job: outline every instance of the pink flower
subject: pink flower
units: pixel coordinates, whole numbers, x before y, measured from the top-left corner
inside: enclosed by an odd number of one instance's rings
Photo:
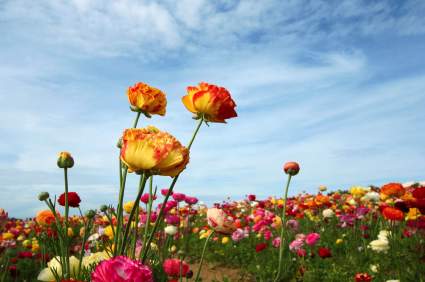
[[[180,202],[184,201],[186,197],[186,195],[182,193],[173,193],[173,195],[172,196],[175,201]]]
[[[303,247],[304,243],[304,241],[300,239],[296,239],[289,244],[289,249],[292,251],[297,251]]]
[[[264,230],[264,239],[266,240],[270,240],[272,235],[272,232],[270,230],[266,230],[265,232]]]
[[[281,247],[280,246],[281,239],[278,237],[277,237],[273,239],[272,243],[273,247],[277,248]]]
[[[164,196],[166,196],[169,190],[170,189],[164,188],[166,189],[161,189],[161,194]],[[171,196],[173,193],[174,192],[171,192]]]
[[[293,231],[295,232],[298,231],[299,225],[298,221],[293,219],[289,219],[291,220],[288,220],[286,224],[287,226],[288,227]]]
[[[242,229],[238,228],[237,230],[233,232],[231,237],[233,241],[237,242],[241,240],[245,237],[244,235],[244,231]]]
[[[307,245],[312,246],[316,244],[320,238],[320,235],[317,233],[311,233],[306,236],[305,241]]]
[[[144,193],[146,194],[143,194],[140,200],[142,202],[146,204],[150,203],[149,202],[150,195],[149,194],[149,193]],[[152,200],[153,201],[157,199],[156,195],[153,195]]]
[[[199,200],[195,197],[191,197],[187,196],[185,198],[185,202],[190,205],[193,205],[197,203],[198,201]]]
[[[111,281],[118,282],[153,282],[153,276],[152,272],[150,268],[137,261],[134,261],[124,256],[119,256],[117,257],[103,261],[97,266],[92,274],[92,282],[107,282]]]

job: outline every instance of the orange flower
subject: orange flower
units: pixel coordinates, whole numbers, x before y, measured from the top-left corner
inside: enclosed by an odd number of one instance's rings
[[[383,209],[382,213],[384,217],[388,220],[397,221],[402,221],[404,218],[404,214],[401,210],[391,207],[387,207]]]
[[[225,123],[225,120],[230,118],[237,117],[235,110],[236,105],[227,89],[214,85],[202,82],[197,86],[191,86],[187,87],[187,96],[182,97],[182,101],[186,108],[191,112],[198,115],[198,116],[203,114],[206,121],[213,122],[218,122]]]
[[[174,137],[167,132],[163,132],[152,126],[147,126],[149,127],[138,129],[126,129],[123,135],[123,145],[121,151],[121,159],[128,167],[130,172],[140,172],[147,171],[152,174],[168,176],[174,177],[180,173],[186,166],[189,161],[189,151]]]
[[[36,222],[41,225],[48,225],[52,224],[55,220],[55,217],[51,210],[43,210],[41,211],[39,211],[36,216]],[[60,216],[60,215],[57,211],[56,213],[59,218]]]
[[[167,102],[165,94],[160,90],[141,82],[137,82],[134,86],[128,88],[127,95],[130,103],[132,107],[132,110],[142,112],[146,115],[151,115],[155,114],[163,116],[165,115]]]
[[[405,194],[405,188],[403,188],[402,184],[398,183],[389,183],[381,187],[381,194],[383,194],[387,196],[391,196],[400,197]]]

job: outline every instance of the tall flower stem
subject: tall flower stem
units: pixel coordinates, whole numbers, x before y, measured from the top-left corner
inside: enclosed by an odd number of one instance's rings
[[[128,236],[132,222],[134,216],[139,202],[142,195],[143,194],[145,185],[148,177],[146,173],[143,173],[140,178],[139,187],[139,191],[136,197],[136,199],[130,213],[129,217],[124,234],[121,248],[120,249],[120,254],[123,255],[125,254],[126,247]]]
[[[66,255],[65,259],[66,263],[66,268],[65,275],[68,280],[70,277],[70,272],[69,251],[69,244],[68,231],[69,223],[68,219],[69,213],[68,192],[68,170],[65,166],[64,171],[65,192],[65,229],[64,233],[65,241],[66,247],[65,245],[66,251]]]
[[[152,208],[153,198],[153,176],[150,177],[149,186],[149,200],[147,208],[147,214],[144,231],[143,241],[142,246],[144,250],[145,246],[145,245],[148,234],[150,223],[151,212]],[[141,253],[140,254],[141,256]]]
[[[274,281],[277,282],[281,278],[282,264],[283,254],[284,248],[284,244],[283,240],[284,240],[286,217],[286,213],[287,199],[289,187],[292,176],[293,175],[288,174],[288,178],[284,194],[284,202],[281,219],[282,223],[281,227],[280,242],[279,256],[278,265],[278,271],[276,277]]]
[[[120,232],[122,227],[123,213],[123,200],[125,188],[126,178],[128,172],[128,168],[126,167],[123,171],[123,167],[120,156],[119,157],[119,168],[120,184],[119,199],[117,209],[117,230],[116,235],[114,238],[114,245],[113,256],[115,257],[117,254],[117,250],[118,246],[120,243]],[[140,117],[141,116],[141,112],[137,112],[136,118],[135,119],[133,123],[133,128],[136,128]],[[113,226],[111,225],[111,226],[113,230]]]
[[[195,282],[196,282],[200,279],[199,278],[201,271],[203,263],[206,250],[208,243],[210,239],[214,233],[214,231],[212,231],[206,239],[203,249],[199,266],[197,272],[197,273],[195,277]]]
[[[150,246],[156,231],[161,221],[164,214],[165,205],[169,198],[178,179],[180,175],[179,173],[178,175],[174,177],[166,195],[164,199],[159,213],[152,230],[150,234],[144,249],[141,251],[143,251],[142,258],[142,263],[144,263],[147,257]],[[191,147],[203,122],[204,122],[204,116],[202,115],[197,125],[190,141],[187,147],[189,151]]]

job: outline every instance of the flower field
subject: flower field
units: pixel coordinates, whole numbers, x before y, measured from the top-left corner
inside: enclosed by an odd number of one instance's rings
[[[181,173],[186,173],[193,143],[203,124],[224,122],[237,116],[236,105],[227,89],[207,83],[187,87],[187,94],[181,99],[184,105],[194,116],[196,123],[193,136],[186,147],[169,133],[152,126],[137,128],[140,118],[166,114],[166,95],[160,90],[141,82],[128,89],[127,94],[131,109],[136,115],[132,128],[125,129],[118,143],[119,153],[119,187],[116,205],[88,209],[79,195],[67,182],[72,175],[72,167],[79,164],[69,152],[60,152],[57,164],[64,176],[64,193],[54,196],[45,191],[37,197],[47,207],[27,220],[9,218],[7,211],[0,208],[0,281],[73,281],[114,282],[135,281],[302,281],[397,281],[416,282],[425,281],[425,183],[389,183],[379,187],[346,186],[346,190],[328,191],[325,186],[320,186],[316,193],[305,193],[292,196],[290,185],[303,170],[297,162],[287,162],[283,167],[282,176],[288,178],[280,197],[259,198],[251,193],[239,201],[226,201],[207,206],[194,197],[180,193],[175,186]],[[138,193],[134,201],[124,202],[127,177],[139,177]],[[154,182],[156,177],[170,177],[170,186],[158,190]],[[208,275],[212,268],[217,275]],[[70,215],[70,209],[80,216]]]

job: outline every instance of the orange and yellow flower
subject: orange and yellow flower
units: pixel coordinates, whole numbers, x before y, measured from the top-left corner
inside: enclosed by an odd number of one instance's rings
[[[123,143],[121,151],[121,159],[124,164],[128,166],[129,172],[148,172],[151,174],[161,175],[174,177],[183,171],[189,161],[189,150],[185,147],[174,137],[167,132],[163,132],[152,126],[147,126],[149,127],[138,129],[126,129],[122,137]]]
[[[387,219],[393,221],[402,221],[404,218],[404,213],[400,210],[396,208],[390,207],[385,207],[382,212],[383,216]]]
[[[167,102],[165,94],[160,90],[147,84],[141,82],[137,82],[134,86],[128,88],[127,93],[128,98],[133,110],[142,112],[146,114],[153,115],[155,114],[163,116],[165,115]]]
[[[228,90],[222,87],[202,82],[197,86],[191,86],[187,87],[187,94],[182,98],[182,102],[189,111],[197,115],[204,115],[204,120],[211,122],[216,122],[225,123],[225,120],[230,118],[237,117],[237,114],[235,110],[236,105],[231,96]]]
[[[36,216],[36,222],[41,225],[48,225],[52,224],[55,220],[55,217],[51,210],[43,210],[41,211],[39,211]],[[58,217],[60,217],[60,213],[56,212]]]

